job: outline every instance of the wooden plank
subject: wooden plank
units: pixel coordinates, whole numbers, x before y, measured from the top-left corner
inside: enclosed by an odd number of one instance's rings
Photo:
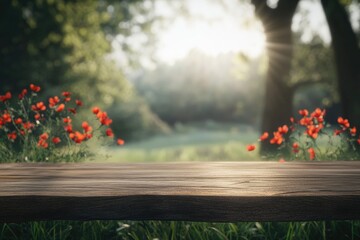
[[[303,220],[360,219],[360,162],[304,162],[292,163],[264,162],[227,162],[203,163],[104,164],[0,164],[0,222],[14,222],[36,220],[75,219],[79,220],[102,219],[155,220],[227,221],[288,221]]]

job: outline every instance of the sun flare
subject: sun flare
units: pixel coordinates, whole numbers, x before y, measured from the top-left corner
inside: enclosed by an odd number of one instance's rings
[[[252,58],[258,57],[264,51],[265,43],[265,37],[260,27],[245,28],[245,27],[238,26],[234,23],[222,21],[214,23],[203,21],[195,21],[193,22],[182,19],[177,21],[167,30],[162,33],[160,37],[160,47],[158,52],[158,56],[162,61],[169,62],[173,62],[184,57],[193,49],[199,50],[206,54],[214,56],[224,53],[233,52],[240,52],[245,54]]]

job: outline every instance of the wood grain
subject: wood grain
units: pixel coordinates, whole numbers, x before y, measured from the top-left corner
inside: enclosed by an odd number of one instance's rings
[[[74,219],[79,220],[102,219],[152,220],[230,221],[280,221],[354,219],[360,219],[360,162],[307,162],[289,163],[267,162],[225,162],[206,163],[100,164],[0,164],[0,222],[14,222],[34,220],[43,220]]]

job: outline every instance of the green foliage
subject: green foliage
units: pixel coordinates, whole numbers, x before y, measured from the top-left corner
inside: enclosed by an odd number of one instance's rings
[[[83,0],[69,1],[65,0],[53,1],[40,1],[13,0],[3,2],[0,9],[0,27],[5,37],[0,39],[0,79],[1,83],[0,90],[19,90],[30,83],[35,83],[49,90],[44,94],[50,96],[56,91],[65,89],[76,92],[78,97],[85,100],[90,105],[98,105],[106,110],[111,107],[111,111],[121,115],[129,115],[129,112],[114,111],[115,107],[130,103],[133,106],[137,106],[132,113],[133,118],[127,118],[128,121],[136,121],[142,125],[130,127],[126,133],[127,139],[133,138],[132,134],[138,136],[143,131],[166,129],[165,125],[152,114],[150,110],[142,110],[137,113],[137,109],[148,109],[146,103],[141,101],[119,69],[107,56],[111,50],[111,42],[116,34],[131,35],[131,29],[118,27],[120,22],[134,26],[133,15],[136,11],[131,9],[141,10],[145,7],[138,1],[101,1]],[[118,122],[114,119],[117,126],[125,122]]]

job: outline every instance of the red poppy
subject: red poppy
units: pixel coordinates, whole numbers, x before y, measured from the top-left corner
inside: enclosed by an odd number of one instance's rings
[[[63,122],[66,123],[71,123],[72,122],[71,118],[67,117],[68,118],[63,118]]]
[[[117,144],[120,145],[124,145],[125,141],[124,140],[119,138],[118,140],[117,138]]]
[[[82,124],[82,128],[83,128],[85,133],[91,132],[92,130],[92,128],[85,120]]]
[[[60,104],[56,109],[55,111],[58,112],[62,112],[65,108],[65,104]]]
[[[93,107],[92,111],[94,114],[98,114],[100,111],[101,110],[97,107]]]
[[[18,94],[18,99],[21,100],[24,98],[28,91],[27,89],[23,89],[19,95]]]
[[[349,128],[350,127],[350,123],[349,123],[348,119],[345,119],[341,117],[339,117],[337,121],[339,121],[337,122],[345,128]]]
[[[283,141],[284,140],[282,136],[279,132],[274,132],[273,135],[273,137],[270,141],[271,144],[276,144],[280,145]]]
[[[68,111],[74,114],[76,114],[76,109],[74,108],[68,108]]]
[[[9,123],[13,120],[11,120],[11,115],[8,113],[4,113],[2,116],[2,121],[5,123],[3,124],[7,123]]]
[[[45,111],[46,109],[46,107],[43,102],[40,102],[36,103],[37,104],[31,106],[31,109],[34,111]]]
[[[283,126],[278,128],[278,132],[281,134],[286,134],[288,131],[288,126],[287,125],[283,125]]]
[[[16,140],[17,136],[16,132],[12,132],[7,134],[8,139],[12,141]]]
[[[0,100],[1,102],[5,102],[11,99],[12,97],[11,93],[10,92],[6,92],[6,94],[4,95],[0,95]]]
[[[353,136],[355,136],[357,131],[356,127],[352,127],[354,128],[350,128],[350,134]]]
[[[53,137],[52,140],[53,143],[56,144],[60,143],[61,141],[62,140],[58,137]]]
[[[106,129],[106,135],[110,137],[113,137],[114,135],[114,134],[111,128],[107,128],[109,129]]]
[[[308,116],[309,114],[308,110],[304,109],[298,111],[300,115],[302,115],[304,117]]]
[[[269,136],[268,132],[264,132],[260,137],[259,140],[262,141],[266,140]]]
[[[313,160],[315,157],[315,152],[313,148],[309,148],[308,151],[310,159],[311,160]]]
[[[66,132],[71,133],[73,132],[73,129],[71,124],[69,124],[64,127],[64,128]]]
[[[71,93],[66,91],[62,92],[62,95],[65,97],[70,97],[71,95]]]
[[[53,96],[55,97],[50,97],[49,100],[49,107],[56,107],[54,106],[60,102],[60,100],[58,96],[57,96]]]
[[[41,134],[39,137],[40,139],[47,140],[49,137],[48,133],[44,132],[46,133]]]
[[[29,130],[30,128],[34,127],[34,124],[30,122],[25,122],[24,124],[23,122],[23,127],[25,130]]]
[[[251,145],[253,144],[247,146],[247,151],[251,151],[255,150],[256,146],[255,148],[255,145]]]
[[[21,124],[23,122],[21,118],[17,118],[15,121],[15,124]]]
[[[294,142],[296,143],[293,143],[292,148],[293,148],[293,152],[296,153],[300,152],[299,151],[299,147],[298,143]]]
[[[33,84],[30,84],[30,89],[34,92],[39,92],[41,90],[40,86],[37,86]]]
[[[77,106],[83,106],[83,104],[81,100],[77,100],[75,101]]]

